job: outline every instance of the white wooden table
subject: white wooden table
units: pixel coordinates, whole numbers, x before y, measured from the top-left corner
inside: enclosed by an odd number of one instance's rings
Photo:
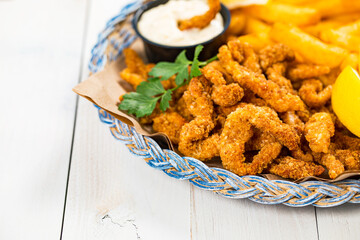
[[[88,76],[87,64],[92,46],[96,40],[97,34],[103,27],[107,19],[118,12],[125,2],[120,0],[0,0],[0,102],[1,106],[0,123],[0,204],[0,239],[88,239],[157,239],[319,239],[323,240],[360,239],[360,206],[350,204],[330,209],[318,209],[310,207],[296,209],[284,206],[265,206],[246,200],[230,200],[191,186],[188,182],[171,179],[160,171],[151,168],[141,159],[130,155],[126,147],[114,139],[106,126],[100,123],[96,110],[91,103],[77,97],[70,89]]]

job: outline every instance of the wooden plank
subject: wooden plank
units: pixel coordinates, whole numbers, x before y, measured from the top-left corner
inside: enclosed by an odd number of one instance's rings
[[[190,239],[190,194],[189,183],[172,179],[160,171],[151,168],[141,158],[131,155],[124,145],[113,138],[107,126],[101,123],[97,115],[97,110],[86,100],[80,99],[79,103],[74,144],[63,230],[63,239],[169,239]],[[95,42],[98,33],[102,28],[107,20],[119,11],[121,6],[124,2],[112,0],[104,1],[97,0],[92,2],[90,14],[86,46],[87,55],[83,64],[84,70],[83,80],[88,73],[86,69],[91,47]]]
[[[192,187],[191,202],[192,200],[191,211],[191,227],[192,239],[225,239],[229,240],[236,239],[245,239],[249,240],[256,239],[283,240],[292,239],[304,239],[308,240],[317,239],[316,221],[314,211],[314,207],[296,208],[292,208],[281,205],[264,205],[255,203],[248,200],[241,200],[227,199],[223,197],[207,191]]]
[[[318,222],[319,238],[321,240],[336,240],[343,239],[341,240],[354,239],[360,239],[360,209],[358,205],[349,204],[345,204],[345,205],[337,207],[326,209],[318,208],[316,209]]]
[[[73,129],[76,100],[75,96],[71,91],[71,87],[78,82],[85,15],[85,0],[74,1],[70,0],[39,1],[0,1],[0,27],[1,31],[0,44],[0,77],[2,85],[0,89],[0,104],[2,112],[0,116],[0,150],[1,154],[0,185],[1,200],[0,239],[58,239],[60,234]]]

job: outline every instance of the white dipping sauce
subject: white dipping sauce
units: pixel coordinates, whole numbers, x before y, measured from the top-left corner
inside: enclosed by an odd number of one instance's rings
[[[169,46],[186,46],[198,44],[206,41],[214,37],[222,32],[224,28],[223,18],[220,13],[217,13],[216,17],[211,21],[209,25],[202,29],[194,28],[182,31],[178,27],[178,21],[191,18],[191,17],[204,14],[209,8],[206,1],[198,0],[171,0],[166,3],[145,11],[138,22],[138,30],[145,38],[156,43]]]

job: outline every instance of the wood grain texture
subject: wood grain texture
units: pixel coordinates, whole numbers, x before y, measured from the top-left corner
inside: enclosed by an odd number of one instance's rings
[[[140,158],[131,155],[124,145],[113,138],[107,126],[101,123],[97,115],[97,110],[86,100],[80,99],[77,118],[73,152],[63,230],[63,239],[157,239],[190,239],[190,196],[189,183],[175,180],[170,178],[163,173],[150,167]],[[97,33],[101,31],[108,19],[119,11],[124,2],[112,0],[103,1],[93,0],[90,7],[89,24],[86,44],[87,54],[83,63],[84,73],[83,80],[87,75],[87,62],[92,45],[95,44]]]
[[[317,239],[316,221],[313,207],[297,208],[292,208],[281,205],[263,205],[252,202],[246,199],[240,200],[226,199],[211,192],[192,187],[192,191],[191,198],[192,202],[191,207],[191,225],[192,239],[196,240],[201,239],[224,239],[228,240],[243,239],[251,240],[260,239],[276,239],[313,240]]]
[[[342,206],[336,207],[329,209],[316,208],[317,214],[319,237],[320,240],[345,240],[360,239],[360,206],[351,204],[347,204]]]
[[[74,121],[76,99],[74,94],[70,91],[72,86],[78,82],[85,15],[85,0],[65,0],[59,1],[38,0],[34,1],[0,1],[0,27],[1,31],[0,44],[0,105],[1,109],[0,120],[0,148],[1,158],[0,179],[1,211],[0,226],[0,239],[58,239],[60,235],[65,195],[66,184]]]

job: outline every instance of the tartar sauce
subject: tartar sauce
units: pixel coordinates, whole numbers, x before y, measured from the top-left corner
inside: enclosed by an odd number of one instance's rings
[[[221,33],[224,27],[223,19],[220,13],[217,14],[215,18],[211,21],[209,25],[202,29],[194,28],[182,31],[178,27],[178,21],[181,20],[191,18],[191,17],[205,13],[209,8],[205,0],[171,0],[166,3],[153,8],[143,13],[138,23],[139,32],[147,39],[156,43],[171,46],[187,46],[201,43],[210,39]]]

